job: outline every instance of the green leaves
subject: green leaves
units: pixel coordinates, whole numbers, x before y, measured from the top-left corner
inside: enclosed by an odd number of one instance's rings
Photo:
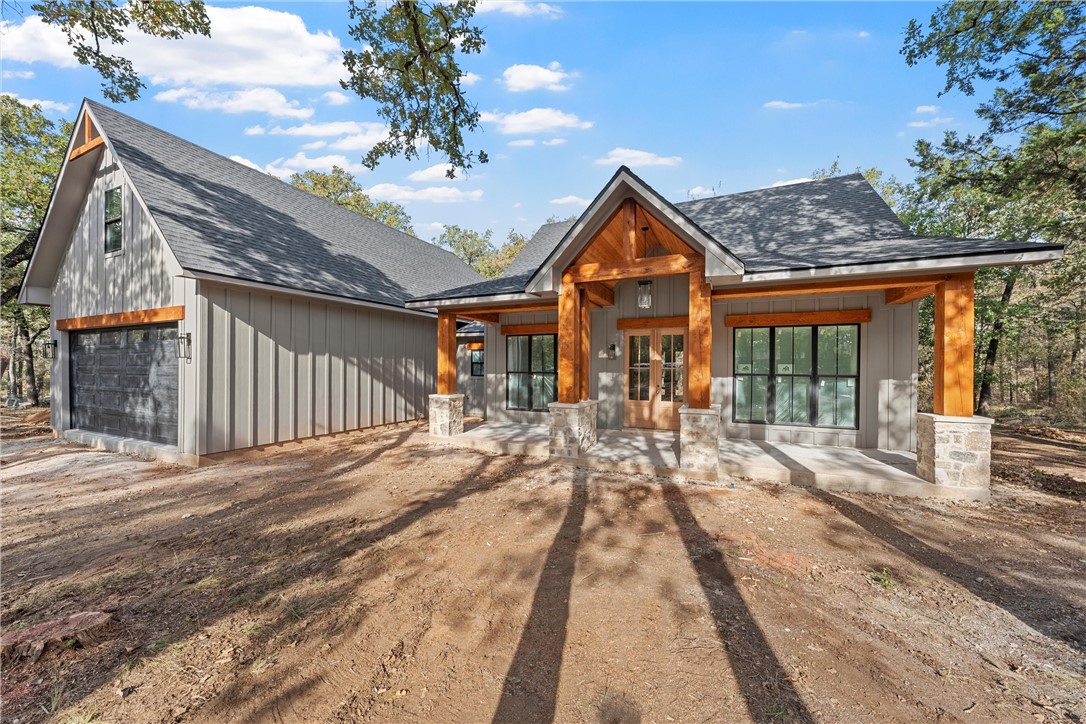
[[[389,137],[375,145],[362,161],[372,169],[385,157],[401,155],[410,161],[428,147],[444,155],[453,168],[468,168],[488,160],[485,151],[466,151],[464,134],[477,128],[480,116],[475,106],[468,101],[459,83],[463,74],[457,60],[457,53],[479,53],[484,45],[481,29],[470,24],[475,8],[475,0],[461,0],[453,3],[401,1],[379,4],[374,1],[350,0],[350,36],[358,43],[359,49],[344,52],[344,63],[350,77],[342,86],[377,104],[377,114],[389,127]]]
[[[411,219],[406,210],[399,204],[389,201],[374,202],[355,180],[352,174],[337,166],[333,166],[331,172],[326,173],[312,170],[301,173],[293,173],[288,182],[293,186],[326,199],[357,213],[413,236],[415,235]]]
[[[41,0],[31,5],[32,10],[40,15],[43,22],[59,27],[64,33],[78,63],[95,68],[103,79],[103,95],[114,103],[137,99],[145,85],[138,76],[131,60],[121,55],[111,54],[114,46],[122,46],[126,41],[126,35],[133,29],[155,37],[178,40],[188,34],[210,35],[210,26],[203,0],[180,2],[173,0],[132,0],[120,3],[115,0]]]
[[[485,278],[490,279],[500,277],[528,242],[528,237],[510,229],[506,243],[497,248],[491,243],[492,232],[488,229],[481,233],[454,225],[445,226],[442,234],[433,242],[449,249]]]

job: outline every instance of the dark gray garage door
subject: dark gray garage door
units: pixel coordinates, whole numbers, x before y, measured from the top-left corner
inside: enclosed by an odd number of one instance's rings
[[[178,379],[177,324],[169,324],[71,333],[71,427],[79,429],[169,444],[177,444]]]

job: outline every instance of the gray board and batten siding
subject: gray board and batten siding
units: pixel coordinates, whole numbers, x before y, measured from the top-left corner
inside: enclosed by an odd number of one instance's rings
[[[486,413],[486,384],[485,367],[488,350],[484,349],[484,376],[471,376],[471,350],[468,349],[467,342],[484,341],[484,337],[474,337],[470,339],[458,338],[457,353],[457,392],[465,395],[464,404],[464,415],[472,417],[484,417]],[[504,346],[500,352],[504,355]]]
[[[436,321],[433,317],[365,306],[315,300],[287,294],[269,294],[238,286],[204,283],[200,285],[201,344],[200,368],[205,380],[200,403],[206,423],[200,454],[215,453],[419,419],[427,415],[428,396],[436,385]]]
[[[817,444],[831,446],[909,450],[915,449],[915,418],[918,366],[918,303],[886,305],[881,292],[721,301],[712,304],[712,403],[722,405],[721,437]],[[725,315],[836,310],[870,308],[873,320],[862,325],[860,340],[860,396],[858,426],[855,430],[732,422],[733,368],[733,330],[724,325]],[[605,429],[622,429],[625,394],[624,331],[617,328],[618,319],[630,318],[680,316],[688,314],[688,280],[686,275],[653,279],[653,308],[645,310],[636,307],[636,281],[622,281],[615,286],[615,306],[591,311],[590,398],[599,400],[598,427]],[[506,345],[497,325],[486,325],[487,420],[547,424],[547,413],[506,410]],[[501,314],[501,324],[557,323],[557,312]],[[616,344],[615,360],[608,359],[608,345]]]

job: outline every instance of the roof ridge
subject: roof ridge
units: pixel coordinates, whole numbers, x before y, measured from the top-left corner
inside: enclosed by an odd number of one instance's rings
[[[834,182],[857,177],[867,180],[860,171],[852,173],[836,176],[784,184],[777,186],[769,186],[756,189],[751,189],[695,199],[690,199],[678,202],[673,202],[675,206],[689,205],[721,198],[727,198],[749,194],[771,192],[797,186],[806,186],[817,183]]]

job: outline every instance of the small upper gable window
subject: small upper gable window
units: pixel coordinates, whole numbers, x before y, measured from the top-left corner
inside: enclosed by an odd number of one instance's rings
[[[122,248],[123,235],[122,230],[122,187],[117,187],[106,190],[105,199],[105,240],[104,249],[105,253],[119,252]]]

